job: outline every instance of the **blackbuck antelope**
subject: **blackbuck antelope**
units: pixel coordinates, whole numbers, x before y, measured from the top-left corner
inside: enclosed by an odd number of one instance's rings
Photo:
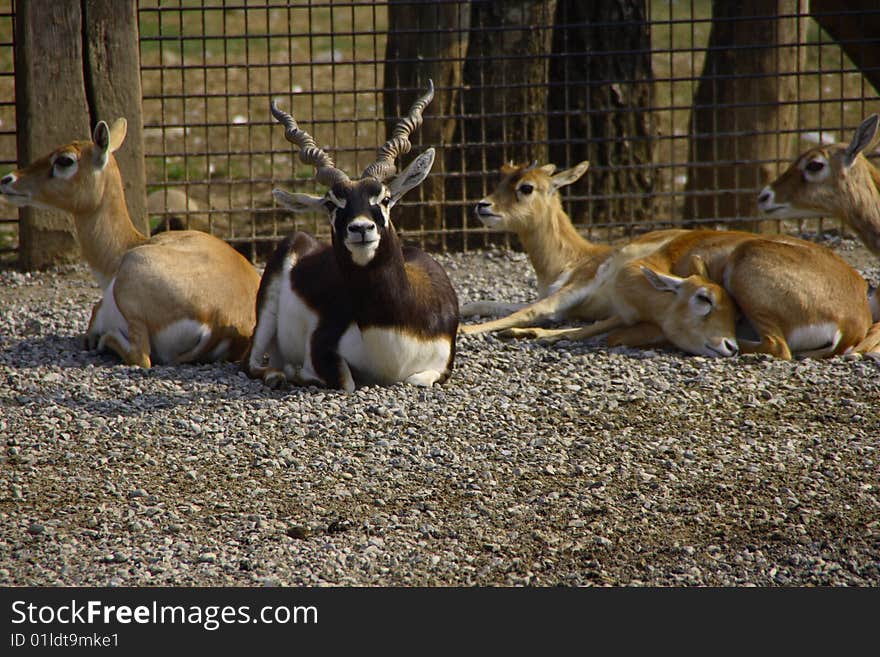
[[[269,261],[262,278],[256,306],[257,324],[249,352],[242,364],[246,372],[273,387],[287,381],[299,385],[315,384],[352,391],[357,383],[391,384],[402,381],[422,387],[444,382],[452,371],[459,317],[457,296],[443,268],[431,257],[417,248],[402,245],[391,220],[390,211],[406,192],[420,184],[430,172],[435,153],[430,148],[416,158],[403,172],[396,176],[395,159],[411,151],[410,135],[422,122],[422,112],[433,97],[433,84],[396,125],[390,139],[379,150],[377,159],[366,168],[359,179],[352,181],[296,122],[293,117],[271,104],[272,115],[285,127],[285,137],[298,148],[301,161],[316,168],[316,180],[329,188],[323,196],[290,193],[277,188],[272,192],[279,203],[296,212],[327,211],[331,226],[332,245],[323,244],[302,231],[284,239]]]
[[[758,209],[766,215],[775,218],[836,217],[851,227],[870,251],[880,257],[880,171],[863,155],[875,149],[880,141],[880,115],[872,114],[860,124],[849,144],[840,143],[812,148],[801,154],[787,170],[761,191],[758,197]],[[880,322],[880,303],[875,289],[870,296],[873,321]]]
[[[609,338],[611,343],[638,346],[665,340],[687,351],[703,355],[730,356],[740,351],[769,353],[788,360],[794,354],[817,357],[874,349],[865,339],[871,322],[864,279],[832,251],[816,244],[786,236],[763,236],[737,231],[689,230],[662,230],[644,234],[619,247],[587,242],[575,229],[561,206],[558,189],[573,182],[587,171],[587,161],[556,174],[554,165],[522,167],[504,166],[499,187],[476,205],[476,215],[487,226],[516,232],[536,272],[540,298],[502,318],[462,327],[462,333],[508,330],[509,336],[554,339],[575,339],[617,329]],[[581,328],[551,330],[528,328],[547,320],[590,320],[598,323]],[[480,302],[463,307],[462,315],[492,314],[493,305]],[[746,321],[738,322],[739,338],[734,328],[731,297]]]
[[[94,129],[93,140],[75,141],[55,149],[52,153],[0,179],[1,196],[15,205],[53,208],[72,213],[80,249],[103,292],[102,299],[93,307],[86,335],[87,348],[114,351],[126,364],[149,367],[154,363],[168,364],[229,359],[238,360],[246,349],[255,323],[254,305],[260,278],[253,266],[224,241],[199,231],[171,231],[148,239],[133,226],[126,205],[121,176],[113,153],[122,145],[128,127],[125,118],[119,118],[111,126],[101,120]]]

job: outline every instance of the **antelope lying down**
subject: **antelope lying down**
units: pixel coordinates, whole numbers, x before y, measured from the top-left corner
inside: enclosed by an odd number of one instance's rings
[[[351,180],[295,121],[272,103],[272,115],[285,126],[287,139],[298,147],[301,160],[317,169],[316,179],[329,188],[323,196],[292,194],[276,188],[272,193],[281,204],[296,212],[325,210],[330,216],[333,245],[324,245],[307,233],[296,233],[282,242],[270,260],[263,275],[257,300],[257,324],[248,354],[243,361],[244,370],[273,387],[286,380],[299,385],[316,384],[353,391],[356,382],[387,384],[401,381],[422,386],[445,382],[452,371],[458,322],[458,300],[444,269],[430,256],[416,248],[402,246],[391,221],[390,210],[405,193],[425,180],[434,161],[434,149],[427,149],[396,177],[395,158],[410,151],[409,135],[422,123],[422,112],[433,96],[433,85],[414,103],[407,116],[400,120],[388,142],[379,149],[378,159],[367,167],[359,180]]]
[[[880,116],[872,114],[861,123],[849,144],[842,143],[812,148],[801,154],[785,172],[761,191],[758,197],[759,210],[770,217],[783,219],[833,216],[842,220],[856,232],[867,248],[880,256],[880,171],[862,154],[871,152],[880,142]],[[880,322],[880,303],[875,289],[870,296],[873,321]]]
[[[0,178],[0,194],[13,205],[54,208],[72,213],[80,248],[104,294],[93,309],[85,338],[88,349],[111,350],[127,364],[150,367],[153,362],[166,364],[241,358],[255,324],[254,305],[260,277],[252,265],[225,242],[206,233],[194,231],[173,231],[148,239],[135,228],[127,210],[121,177],[113,152],[121,146],[128,126],[122,117],[110,127],[101,120],[94,129],[93,141],[74,141],[59,148],[25,168]]]
[[[555,167],[504,167],[499,188],[476,205],[476,214],[485,225],[516,232],[535,269],[541,299],[499,319],[462,327],[463,334],[510,329],[508,335],[551,339],[577,339],[616,329],[609,342],[637,346],[668,341],[689,352],[706,355],[727,356],[742,352],[765,352],[788,360],[793,354],[820,357],[874,348],[865,338],[872,321],[863,278],[832,251],[816,244],[785,236],[762,236],[744,232],[701,230],[666,230],[647,233],[620,247],[591,244],[576,231],[561,206],[557,189],[576,180],[587,171],[587,162],[554,175]],[[564,319],[597,321],[596,325],[580,328],[552,330],[528,328],[544,321]],[[754,334],[736,338],[734,300]],[[462,309],[462,314],[489,314],[492,305],[477,303]]]

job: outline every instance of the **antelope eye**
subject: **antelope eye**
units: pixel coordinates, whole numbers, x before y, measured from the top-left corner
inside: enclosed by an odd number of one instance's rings
[[[809,162],[805,166],[805,170],[814,173],[821,171],[825,165],[823,162],[814,160]]]
[[[392,200],[390,196],[386,196],[388,197],[383,198],[381,202],[382,205],[386,207],[390,206]]]
[[[60,155],[54,160],[54,165],[62,168],[66,168],[71,166],[76,162],[72,157],[65,155]]]
[[[521,185],[517,190],[524,195],[528,195],[532,193],[535,187],[531,184],[526,183]]]

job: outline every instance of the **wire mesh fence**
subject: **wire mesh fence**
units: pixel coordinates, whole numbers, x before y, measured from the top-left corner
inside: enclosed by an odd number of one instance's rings
[[[433,249],[474,248],[499,241],[472,216],[473,204],[492,189],[499,167],[507,161],[553,163],[562,168],[590,159],[592,168],[580,183],[564,190],[565,206],[581,229],[606,236],[672,225],[736,226],[755,220],[755,197],[759,189],[806,146],[847,139],[863,117],[880,109],[877,95],[880,7],[825,9],[822,1],[741,2],[633,0],[507,0],[238,2],[230,0],[144,0],[138,3],[145,153],[151,225],[188,225],[218,234],[258,261],[279,238],[298,228],[327,235],[324,217],[289,214],[272,204],[271,187],[314,192],[313,170],[299,162],[268,110],[272,97],[332,154],[338,166],[355,177],[374,158],[388,128],[433,78],[437,91],[421,129],[414,134],[414,151],[433,145],[439,153],[429,180],[404,199],[397,222],[405,237]],[[13,4],[0,2],[0,166],[15,161]],[[0,207],[0,249],[15,254],[16,213]]]
[[[16,167],[17,162],[15,106],[13,21],[12,6],[10,2],[0,2],[0,170],[1,174]],[[0,261],[14,259],[17,250],[18,238],[18,213],[12,208],[0,202]]]

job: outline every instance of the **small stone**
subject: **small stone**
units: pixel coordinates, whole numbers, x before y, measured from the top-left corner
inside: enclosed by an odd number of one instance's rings
[[[216,553],[210,552],[206,552],[199,555],[198,560],[199,563],[207,563],[211,564],[216,563],[217,559]]]
[[[351,524],[348,520],[342,519],[337,519],[328,524],[327,532],[332,534],[335,533],[341,533],[346,531],[351,528]]]
[[[309,530],[302,526],[298,525],[294,525],[289,527],[286,531],[286,535],[291,538],[296,539],[306,539],[310,534]]]
[[[29,533],[35,535],[40,535],[45,533],[46,529],[44,525],[35,522],[29,525],[28,530]]]

